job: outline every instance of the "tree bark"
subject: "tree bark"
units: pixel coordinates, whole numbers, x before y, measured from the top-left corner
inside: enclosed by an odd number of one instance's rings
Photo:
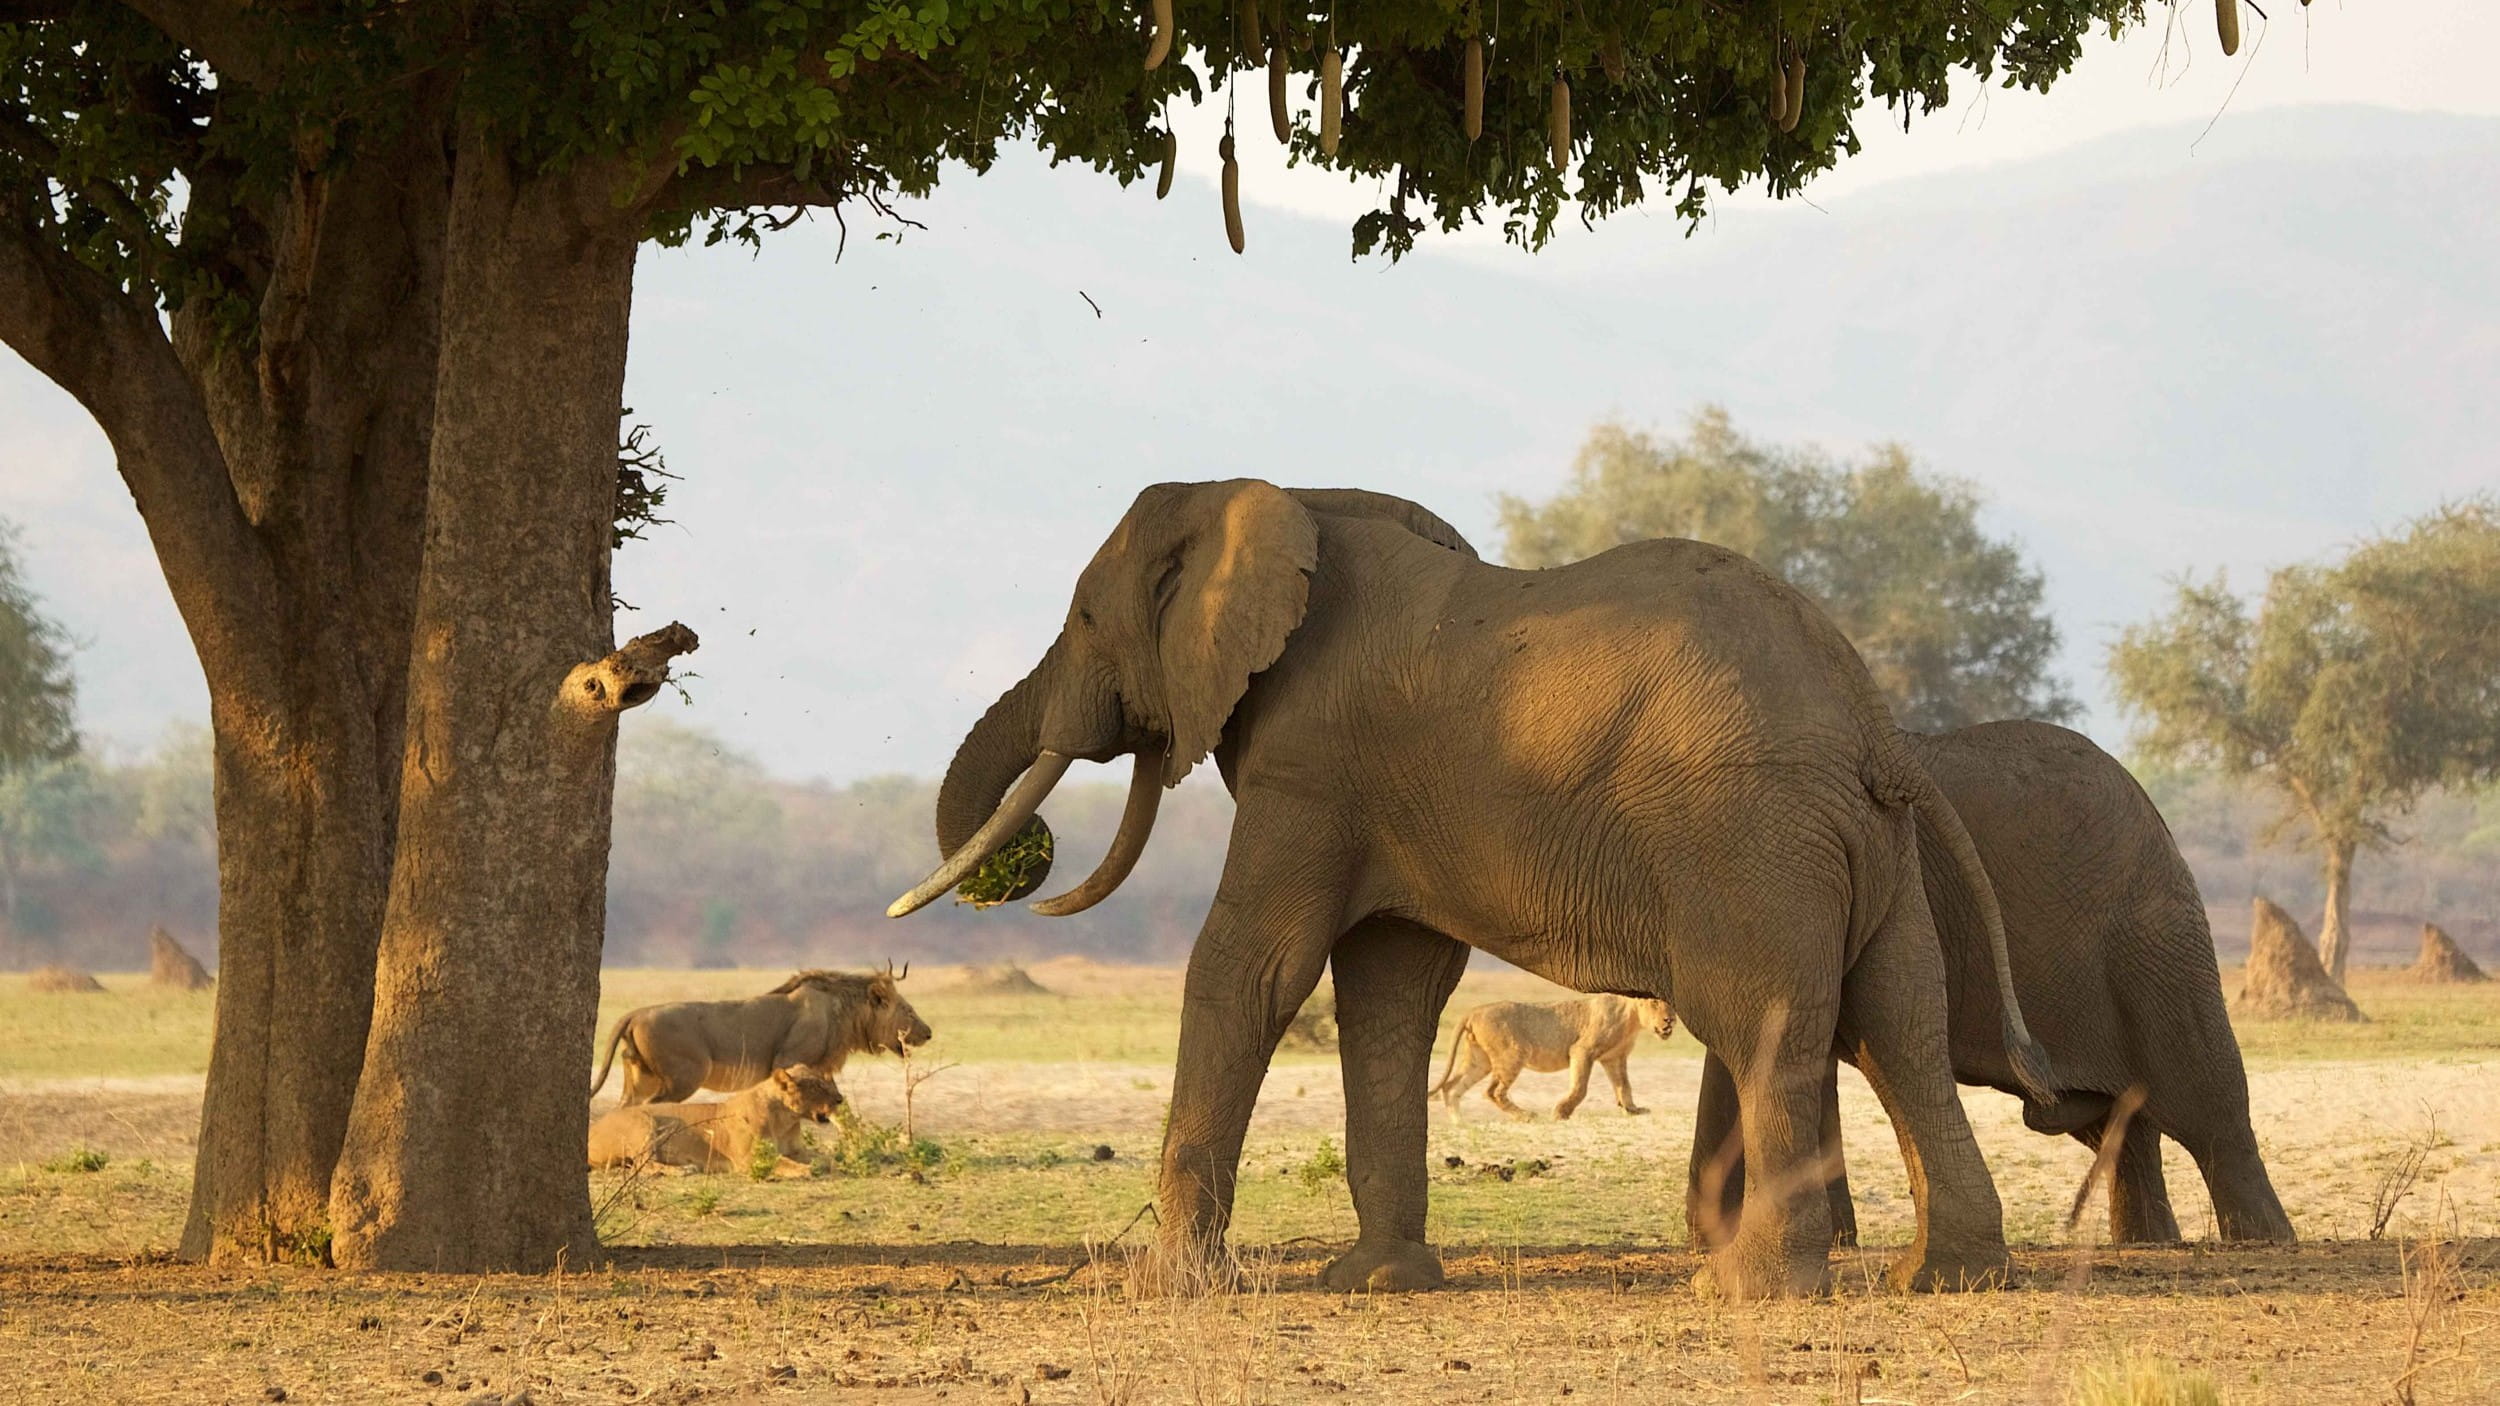
[[[527,1270],[591,1262],[596,1243],[582,1161],[587,1129],[585,1086],[596,1013],[617,715],[658,691],[672,655],[694,648],[692,633],[676,626],[613,651],[608,567],[616,496],[615,425],[622,392],[638,218],[617,200],[613,173],[586,166],[557,175],[522,176],[479,128],[461,137],[448,224],[425,551],[416,613],[397,845],[363,1070],[331,1199],[341,1265],[424,1270]]]
[[[181,1248],[187,1258],[233,1261],[320,1257],[328,1241],[329,1186],[362,1061],[380,916],[387,888],[433,388],[437,280],[433,255],[448,174],[439,135],[413,122],[384,149],[342,159],[229,216],[267,236],[259,321],[240,337],[194,302],[171,320],[21,231],[0,226],[0,337],[84,404],[108,438],[188,630],[211,696],[220,882],[220,981],[192,1195]],[[227,193],[196,190],[194,208],[211,208]]]
[[[2350,940],[2348,924],[2351,869],[2356,847],[2348,841],[2330,841],[2326,846],[2325,863],[2326,891],[2324,915],[2320,931],[2319,948],[2322,965],[2340,986],[2345,980]]]

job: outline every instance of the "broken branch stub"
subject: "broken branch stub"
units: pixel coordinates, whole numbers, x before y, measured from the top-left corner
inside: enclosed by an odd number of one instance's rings
[[[568,674],[561,694],[566,706],[576,711],[610,716],[641,705],[653,696],[669,681],[671,660],[699,649],[699,637],[682,623],[673,622],[659,630],[635,638],[599,660],[576,665]]]

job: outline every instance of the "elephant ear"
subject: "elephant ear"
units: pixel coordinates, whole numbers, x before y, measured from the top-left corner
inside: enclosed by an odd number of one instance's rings
[[[1165,785],[1176,785],[1215,746],[1251,678],[1275,662],[1308,606],[1308,576],[1317,564],[1317,529],[1307,509],[1286,492],[1260,480],[1235,480],[1188,487],[1162,507],[1166,531],[1177,530],[1174,550],[1159,560],[1144,562],[1156,612],[1156,644],[1173,746],[1165,765]]]
[[[1285,491],[1313,513],[1388,521],[1428,541],[1457,552],[1470,559],[1480,559],[1477,552],[1458,530],[1422,505],[1397,496],[1358,489],[1318,489],[1298,488]]]

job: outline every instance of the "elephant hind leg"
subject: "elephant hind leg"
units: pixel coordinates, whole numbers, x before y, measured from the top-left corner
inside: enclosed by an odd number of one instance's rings
[[[2168,1193],[2162,1163],[2161,1136],[2148,1120],[2138,1117],[2119,1124],[2113,1117],[2074,1131],[2073,1136],[2098,1153],[2116,1126],[2119,1141],[2109,1187],[2109,1235],[2112,1244],[2176,1245],[2182,1238]]]
[[[1821,1293],[1829,1284],[1830,1224],[1818,1153],[1822,1068],[1830,1046],[1832,1013],[1828,1005],[1820,1010],[1768,1012],[1763,1028],[1746,1033],[1758,1047],[1744,1055],[1729,1051],[1728,1068],[1739,1093],[1737,1113],[1750,1184],[1732,1236],[1713,1253],[1713,1269],[1721,1287],[1737,1298]]]
[[[1886,1110],[1900,1143],[1919,1224],[1912,1245],[1892,1266],[1895,1288],[1950,1289],[1982,1287],[2001,1282],[2011,1260],[2003,1236],[2001,1202],[1963,1110],[1952,1072],[1941,952],[1921,885],[1914,879],[1898,887],[1893,906],[1859,955],[1844,984],[1840,1037]],[[1818,1068],[1815,1089],[1819,1095],[1824,1071]]]
[[[1689,1247],[1699,1251],[1716,1250],[1732,1238],[1743,1207],[1745,1174],[1737,1092],[1729,1066],[1715,1053],[1706,1053],[1701,1075],[1688,1168],[1686,1215]]]
[[[1854,1214],[1854,1203],[1847,1174],[1840,1122],[1837,1072],[1839,1060],[1831,1061],[1825,1077],[1819,1142],[1835,1245],[1853,1248],[1859,1244],[1858,1229]]]

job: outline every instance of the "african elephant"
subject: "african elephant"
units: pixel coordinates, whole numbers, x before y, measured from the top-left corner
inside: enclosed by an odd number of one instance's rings
[[[2294,1234],[2258,1152],[2240,1053],[2229,1022],[2203,903],[2195,881],[2158,811],[2124,766],[2083,736],[2052,724],[2011,720],[1904,740],[1963,821],[1994,885],[2023,1010],[2056,1064],[2058,1099],[2024,1109],[2028,1126],[2099,1147],[2116,1103],[2131,1087],[2141,1087],[2143,1104],[2120,1138],[2111,1190],[2111,1239],[2121,1243],[2176,1242],[2180,1237],[2162,1172],[2160,1138],[2177,1139],[2199,1163],[2223,1240],[2292,1241]],[[1981,908],[1944,857],[1945,838],[1920,826],[1927,900],[1944,948],[1953,1066],[1962,1083],[2015,1090],[2015,1080],[1991,1037],[2000,1020]],[[1688,1225],[1696,1245],[1711,1243],[1714,1228],[1732,1224],[1743,1197],[1742,1158],[1732,1158],[1715,1209],[1705,1190],[1714,1156],[1738,1121],[1734,1084],[1715,1054],[1706,1064],[1688,1181]],[[1840,1156],[1835,1084],[1822,1113],[1834,1221],[1842,1237],[1854,1239],[1854,1213]]]
[[[1921,1229],[1892,1272],[1902,1285],[1949,1286],[1995,1278],[2007,1263],[1998,1197],[1957,1101],[1947,1056],[1944,970],[1921,883],[1916,819],[1959,837],[1961,826],[1903,744],[1858,655],[1810,601],[1739,555],[1695,541],[1648,541],[1547,571],[1485,565],[1444,522],[1414,504],[1378,495],[1234,481],[1146,488],[1080,575],[1062,630],[1033,670],[991,707],[958,748],[936,801],[940,867],[888,910],[900,917],[948,892],[1023,828],[1073,760],[1136,759],[1124,822],[1096,874],[1038,910],[1064,915],[1106,897],[1145,847],[1160,793],[1212,752],[1237,805],[1225,869],[1188,964],[1177,1071],[1158,1179],[1159,1240],[1131,1287],[1180,1289],[1221,1271],[1243,1137],[1275,1042],[1327,967],[1334,971],[1358,1243],[1323,1273],[1332,1287],[1423,1288],[1442,1282],[1426,1226],[1425,1099],[1438,1017],[1473,945],[1571,989],[1670,1000],[1696,1036],[1762,1093],[1742,1109],[1744,1148],[1789,1194],[1750,1199],[1733,1241],[1711,1257],[1719,1284],[1739,1296],[1818,1291],[1828,1282],[1829,1211],[1815,1168],[1822,1078],[1836,1039],[1872,1077],[1903,1136]],[[2007,988],[2004,1041],[2043,1098],[2053,1082]],[[1987,883],[1964,838],[1957,857],[1979,895]]]

